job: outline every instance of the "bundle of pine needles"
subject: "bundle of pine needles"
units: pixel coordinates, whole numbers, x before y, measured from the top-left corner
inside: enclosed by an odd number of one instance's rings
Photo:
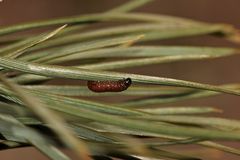
[[[183,159],[194,160],[199,158],[177,153],[171,150],[176,145],[194,145],[211,148],[240,156],[240,150],[220,144],[216,140],[240,140],[240,121],[208,116],[202,114],[221,112],[216,108],[205,106],[181,106],[163,107],[163,104],[203,97],[215,96],[223,93],[236,95],[240,95],[239,84],[226,84],[218,86],[168,78],[118,72],[114,70],[178,61],[211,59],[237,54],[237,48],[215,47],[180,46],[150,46],[140,42],[204,35],[218,36],[227,40],[238,43],[240,38],[236,29],[230,25],[212,24],[171,16],[129,12],[134,9],[150,1],[151,0],[133,0],[123,5],[101,14],[94,14],[27,23],[0,28],[1,47],[0,52],[1,81],[0,88],[0,132],[2,136],[0,141],[2,150],[20,147],[33,146],[53,160],[69,160],[70,158],[58,149],[69,148],[82,159],[145,159],[143,157],[165,159]],[[116,81],[124,78],[131,78],[133,85],[123,92],[94,93],[87,88],[86,81],[92,80],[97,81]],[[55,30],[40,34],[32,34],[24,36],[12,35],[20,31],[50,26],[59,26]],[[61,81],[65,79],[83,80],[77,85],[72,85],[71,81],[66,85],[50,83]],[[111,102],[107,100],[119,96],[130,98],[124,101]],[[106,101],[98,101],[99,96],[105,97]],[[100,28],[91,29],[96,23]],[[168,150],[163,148],[168,145]]]

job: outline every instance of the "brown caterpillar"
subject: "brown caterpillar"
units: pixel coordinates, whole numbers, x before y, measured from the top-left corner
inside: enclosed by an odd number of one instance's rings
[[[88,81],[87,84],[88,87],[91,91],[96,92],[120,92],[125,90],[130,86],[132,82],[130,78],[126,78],[126,79],[115,81]]]

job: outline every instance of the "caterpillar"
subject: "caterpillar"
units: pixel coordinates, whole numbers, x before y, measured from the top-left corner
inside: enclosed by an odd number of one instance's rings
[[[96,92],[120,92],[125,90],[130,86],[132,82],[131,78],[126,78],[126,79],[115,81],[88,81],[87,84],[88,87],[91,91]]]

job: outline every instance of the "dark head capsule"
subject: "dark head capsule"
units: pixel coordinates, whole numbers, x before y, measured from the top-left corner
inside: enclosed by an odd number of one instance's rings
[[[115,81],[88,81],[87,85],[90,90],[96,92],[120,92],[125,90],[130,86],[132,82],[130,78],[126,78],[126,79]]]

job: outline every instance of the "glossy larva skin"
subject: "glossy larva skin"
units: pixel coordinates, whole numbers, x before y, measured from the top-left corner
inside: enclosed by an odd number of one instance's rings
[[[126,78],[128,79],[125,79],[117,81],[88,81],[87,85],[90,90],[94,92],[120,92],[126,90],[131,84],[132,83],[130,78]]]

